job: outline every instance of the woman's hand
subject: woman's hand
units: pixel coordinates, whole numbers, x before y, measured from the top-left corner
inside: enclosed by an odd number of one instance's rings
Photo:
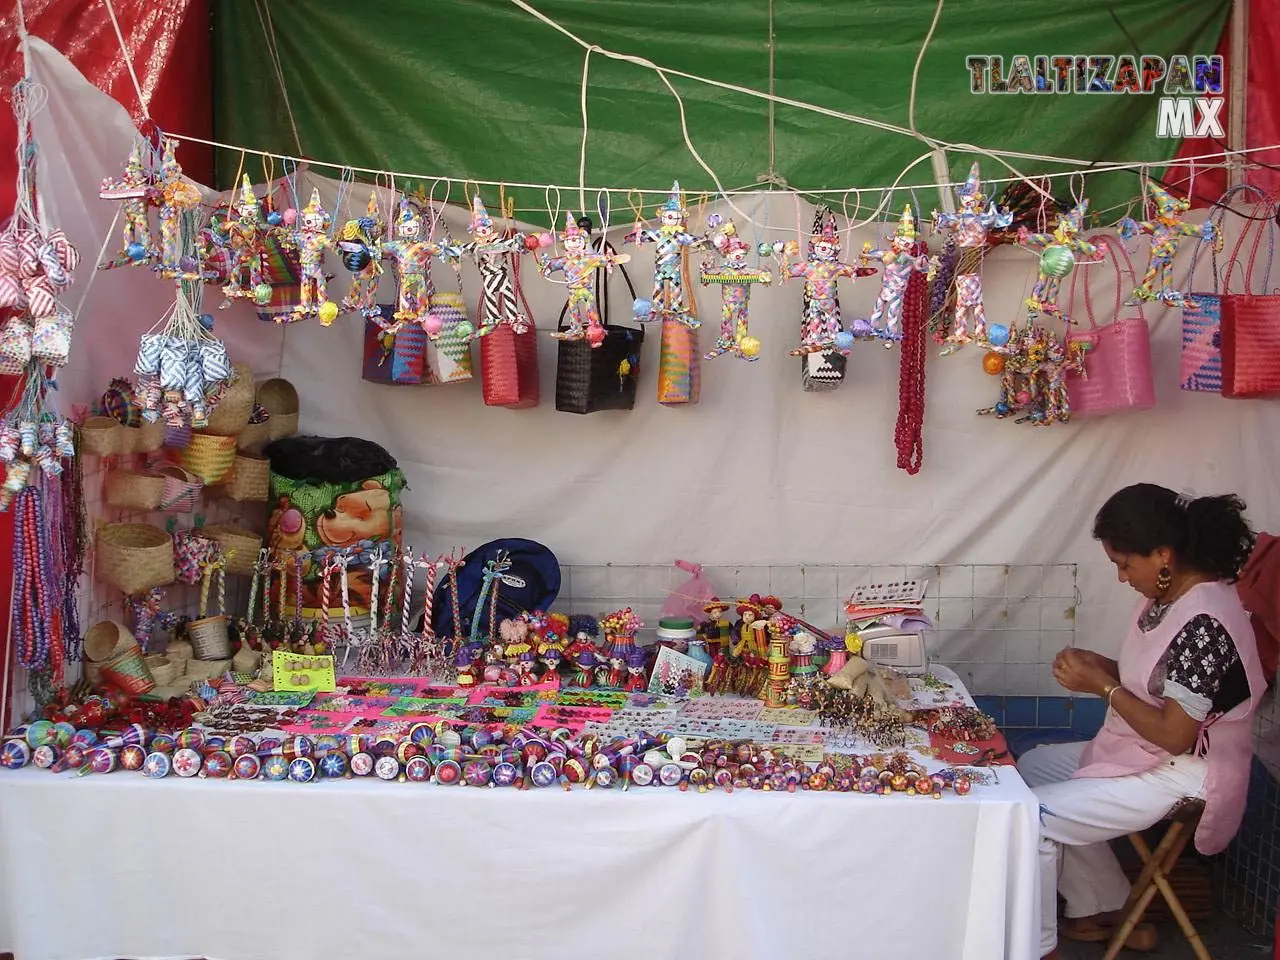
[[[1106,688],[1117,681],[1109,669],[1110,661],[1091,651],[1074,648],[1066,648],[1056,656],[1053,666],[1053,673],[1056,681],[1065,688],[1073,692],[1103,695]]]

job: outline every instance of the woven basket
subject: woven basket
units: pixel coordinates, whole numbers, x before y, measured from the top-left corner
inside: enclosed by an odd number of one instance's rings
[[[234,437],[240,434],[245,428],[253,411],[254,395],[254,382],[252,370],[248,364],[237,363],[233,365],[238,378],[228,388],[222,398],[209,416],[204,432],[213,435]]]
[[[270,432],[272,423],[271,419],[260,423],[249,423],[237,438],[238,449],[259,452],[273,439]]]
[[[164,448],[174,450],[186,448],[192,435],[192,427],[188,424],[177,426],[166,424],[165,429]]]
[[[127,693],[137,695],[148,693],[155,688],[156,682],[147,665],[139,646],[135,643],[102,665],[102,678]]]
[[[157,474],[163,479],[163,487],[159,507],[161,511],[189,513],[193,511],[197,500],[204,485],[203,479],[180,466],[169,465],[158,469]]]
[[[231,650],[229,630],[229,618],[224,615],[218,615],[193,621],[188,624],[188,631],[194,650],[196,659],[204,661],[219,661],[231,657]]]
[[[147,524],[118,523],[104,525],[98,530],[95,567],[99,579],[117,588],[127,595],[139,594],[173,582],[175,576],[172,538],[163,529]]]
[[[113,470],[107,476],[105,496],[108,505],[119,508],[146,511],[154,511],[160,508],[165,485],[165,478],[158,475],[127,470]]]
[[[199,531],[200,536],[217,541],[221,545],[227,561],[226,574],[252,576],[263,542],[262,537],[238,526],[227,524],[201,527]]]
[[[178,453],[178,460],[181,465],[204,481],[208,485],[218,484],[225,480],[234,465],[236,448],[236,436],[211,435],[200,431],[193,434],[187,447]]]
[[[293,384],[283,378],[273,378],[263,382],[257,389],[257,402],[267,410],[271,417],[267,422],[270,439],[274,440],[293,435],[297,432],[299,419],[300,405],[298,393]]]
[[[157,686],[166,687],[176,682],[185,670],[185,664],[173,663],[165,654],[155,654],[143,658]]]
[[[102,457],[115,455],[126,452],[127,429],[112,417],[90,417],[79,427],[75,450],[79,453]]]
[[[237,452],[232,472],[222,486],[227,496],[236,501],[267,501],[269,497],[270,465],[268,460],[261,455],[242,450]]]
[[[124,437],[123,444],[125,453],[150,453],[161,449],[164,445],[166,433],[166,427],[163,421],[149,423],[145,422],[136,427],[122,427]]]
[[[100,621],[89,628],[83,639],[83,650],[88,663],[102,664],[136,644],[136,639],[127,627],[117,621]]]

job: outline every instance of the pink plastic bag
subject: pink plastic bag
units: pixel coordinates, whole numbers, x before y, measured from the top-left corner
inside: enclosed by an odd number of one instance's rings
[[[669,593],[661,612],[661,618],[688,618],[699,624],[706,616],[703,608],[717,596],[708,579],[703,578],[701,565],[682,560],[675,560],[675,566],[691,575],[689,579],[681,583]]]

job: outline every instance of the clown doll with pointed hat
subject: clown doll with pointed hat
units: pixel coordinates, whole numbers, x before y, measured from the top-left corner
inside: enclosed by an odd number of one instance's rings
[[[376,191],[371,191],[366,216],[348,221],[344,224],[336,246],[340,252],[345,266],[353,273],[350,288],[340,304],[343,312],[358,312],[367,318],[381,317],[381,312],[376,303],[376,290],[383,272],[381,242],[387,228],[381,214]]]
[[[226,228],[230,260],[227,283],[223,288],[224,300],[218,307],[226,309],[234,299],[249,298],[257,299],[260,288],[266,287],[263,269],[264,245],[268,228],[248,175],[244,174],[240,197],[233,214],[229,213]]]
[[[933,212],[934,228],[940,230],[953,229],[960,255],[960,266],[955,277],[956,306],[954,328],[947,338],[950,352],[970,342],[971,337],[982,343],[986,338],[986,322],[980,271],[982,254],[986,247],[988,231],[1009,227],[1013,219],[1012,211],[998,209],[994,201],[984,210],[985,196],[982,191],[979,163],[975,160],[965,183],[956,190],[961,209],[955,214]]]
[[[529,319],[519,307],[508,267],[508,256],[521,254],[526,251],[525,237],[517,233],[506,236],[496,228],[481,198],[478,194],[473,197],[471,218],[468,227],[472,240],[458,249],[458,253],[472,257],[480,273],[483,293],[480,308],[480,325],[476,336],[484,336],[503,323],[509,324],[517,335],[529,330]]]
[[[571,341],[586,339],[593,348],[601,346],[605,338],[605,331],[601,322],[592,282],[596,270],[601,269],[611,272],[615,265],[629,262],[629,255],[606,254],[588,250],[586,232],[578,226],[571,213],[566,213],[566,227],[560,238],[565,248],[563,254],[552,257],[538,256],[542,276],[548,280],[554,272],[563,273],[569,294],[566,316],[570,329],[550,333],[553,338]]]
[[[276,322],[295,321],[318,316],[323,326],[330,326],[337,317],[337,306],[327,299],[327,276],[324,271],[324,254],[335,245],[329,233],[331,216],[321,203],[318,189],[313,189],[308,205],[298,215],[296,230],[288,235],[287,243],[299,253],[300,293],[299,302],[290,314],[280,314]]]
[[[1161,302],[1180,308],[1187,305],[1186,297],[1182,292],[1172,288],[1172,266],[1179,242],[1185,237],[1194,237],[1216,244],[1222,243],[1212,222],[1207,220],[1200,227],[1185,223],[1183,217],[1190,207],[1189,200],[1176,198],[1151,180],[1147,180],[1147,191],[1156,208],[1156,215],[1154,219],[1137,222],[1128,217],[1122,218],[1119,224],[1121,238],[1126,242],[1138,235],[1147,234],[1151,236],[1150,258],[1148,268],[1126,305],[1135,305],[1142,302]]]
[[[722,316],[720,334],[713,350],[705,355],[704,359],[710,360],[727,352],[747,361],[754,361],[759,358],[760,342],[748,332],[748,304],[752,286],[757,283],[767,285],[773,281],[772,273],[767,270],[747,268],[746,261],[749,245],[738,235],[734,222],[730,220],[721,226],[718,222],[710,225],[719,228],[711,235],[711,242],[722,260],[717,270],[710,261],[704,261],[701,267],[700,280],[703,285],[716,284],[721,286]]]
[[[874,268],[856,266],[840,261],[840,245],[836,230],[834,213],[823,207],[818,212],[817,219],[820,223],[811,236],[806,260],[793,263],[791,259],[799,250],[793,240],[781,246],[781,274],[783,278],[804,279],[805,313],[802,323],[801,345],[790,352],[793,357],[834,350],[847,355],[853,338],[843,331],[839,306],[837,282],[841,278],[853,279],[874,274]]]
[[[149,209],[149,197],[153,191],[151,181],[142,164],[139,145],[135,142],[120,179],[104,179],[99,195],[101,199],[118,200],[123,221],[122,246],[120,253],[113,259],[100,264],[99,270],[128,265],[151,264],[158,255],[151,236]]]
[[[901,327],[903,302],[908,282],[913,272],[925,272],[931,281],[937,269],[937,259],[914,255],[911,251],[918,237],[911,206],[907,205],[888,249],[873,248],[869,241],[864,245],[861,257],[862,261],[879,260],[883,265],[882,285],[869,323],[874,335],[889,341],[902,340]]]
[[[443,255],[446,245],[425,237],[426,222],[422,209],[415,203],[407,199],[401,199],[396,220],[394,238],[381,244],[382,254],[391,260],[399,283],[394,319],[401,322],[415,322],[421,324],[432,339],[437,339],[442,330],[432,328],[429,314],[433,289],[430,272],[432,258]]]
[[[1058,303],[1061,281],[1071,273],[1077,261],[1097,260],[1100,252],[1098,247],[1079,236],[1088,207],[1088,200],[1081,200],[1072,210],[1060,217],[1056,229],[1051,233],[1029,233],[1025,227],[1019,229],[1017,243],[1027,248],[1039,247],[1041,251],[1037,281],[1025,303],[1030,311],[1048,315],[1059,315],[1069,322]]]
[[[697,249],[706,245],[706,238],[690,234],[687,229],[688,212],[681,203],[679,183],[674,181],[669,198],[657,211],[660,220],[656,229],[637,226],[623,241],[636,244],[655,243],[654,286],[650,302],[637,301],[636,310],[637,318],[644,322],[674,320],[693,330],[701,323],[690,312],[683,284],[683,251]]]

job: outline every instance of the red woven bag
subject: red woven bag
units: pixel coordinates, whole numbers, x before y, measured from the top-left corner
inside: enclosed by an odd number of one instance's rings
[[[520,279],[521,258],[513,253],[509,258],[509,269],[514,290],[524,312],[529,319],[529,328],[518,334],[506,319],[480,340],[480,353],[484,404],[521,409],[537,406],[540,400],[537,349],[537,335],[532,312],[524,295]]]

